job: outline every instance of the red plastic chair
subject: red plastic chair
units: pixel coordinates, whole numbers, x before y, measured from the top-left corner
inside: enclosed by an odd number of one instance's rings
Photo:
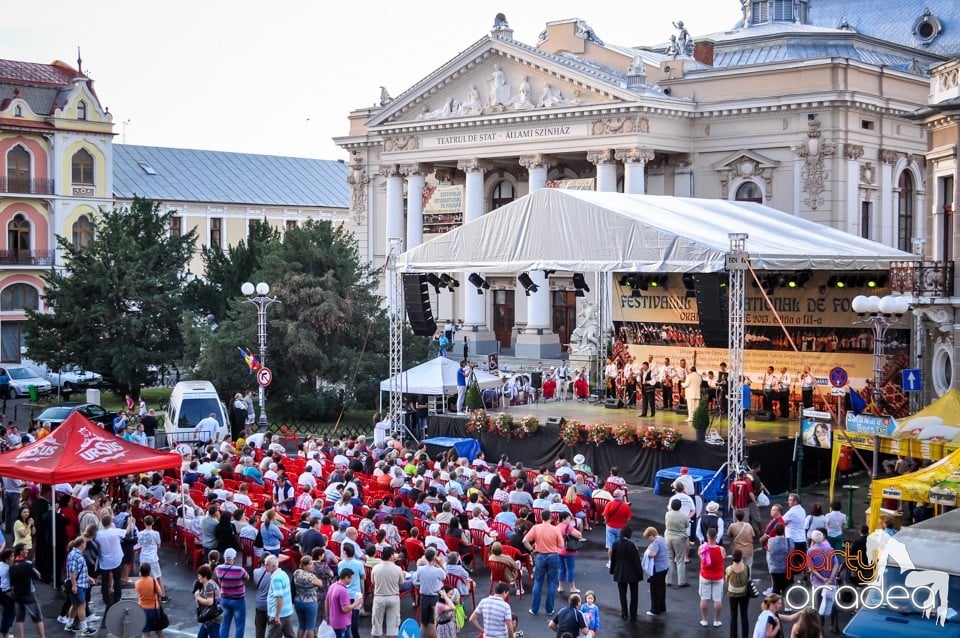
[[[499,521],[494,521],[489,524],[490,528],[495,532],[499,540],[503,542],[507,542],[511,534],[511,528],[507,523]]]
[[[198,568],[203,557],[205,550],[201,544],[198,536],[190,531],[184,530],[183,534],[185,554],[185,559],[190,561],[190,565],[194,568]]]
[[[421,540],[409,538],[404,541],[403,545],[407,560],[408,570],[410,565],[415,565],[418,560],[425,554],[425,548]]]
[[[243,537],[240,538],[241,556],[241,566],[246,568],[248,558],[250,562],[250,566],[249,570],[252,576],[253,569],[256,569],[259,563],[254,544],[254,539]]]
[[[471,598],[473,610],[476,608],[475,591],[475,582],[454,574],[448,574],[444,580],[444,585],[454,587],[459,590],[459,585],[463,584],[468,586],[469,594]]]
[[[611,499],[599,498],[594,498],[592,499],[594,506],[594,521],[597,523],[603,523],[603,517],[602,515],[605,508],[608,503],[611,502]]]
[[[488,566],[491,572],[490,581],[489,594],[493,594],[493,589],[495,584],[500,582],[515,586],[517,592],[518,598],[522,600],[523,590],[522,581],[518,573],[516,580],[509,580],[506,576],[507,565],[499,562],[489,562]]]
[[[526,567],[531,581],[533,581],[533,560],[531,555],[522,553],[521,551],[511,545],[503,544],[502,547],[503,554],[519,562],[522,566]]]
[[[475,560],[474,565],[478,565],[486,562],[489,551],[489,546],[485,540],[492,535],[481,529],[469,529],[471,540],[471,547],[475,557],[479,555],[480,561]]]

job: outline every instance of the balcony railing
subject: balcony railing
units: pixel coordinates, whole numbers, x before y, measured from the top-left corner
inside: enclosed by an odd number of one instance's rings
[[[0,192],[5,193],[27,194],[50,195],[54,194],[54,180],[43,178],[17,178],[11,179],[4,176],[0,176]]]
[[[22,250],[18,251],[4,250],[0,250],[0,266],[50,266],[54,264],[55,254],[55,250]]]
[[[920,296],[943,297],[950,297],[954,295],[954,263],[950,261],[919,261],[911,262],[895,261],[890,263],[890,287],[893,292],[908,293]]]

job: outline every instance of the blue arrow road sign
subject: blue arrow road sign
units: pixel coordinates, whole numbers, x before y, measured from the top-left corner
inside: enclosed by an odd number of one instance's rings
[[[922,384],[922,377],[920,369],[904,369],[902,372],[902,386],[905,392],[917,392],[921,390]]]

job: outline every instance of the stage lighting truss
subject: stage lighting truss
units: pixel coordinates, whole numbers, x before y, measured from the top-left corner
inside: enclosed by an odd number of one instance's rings
[[[483,290],[487,290],[490,289],[490,284],[485,280],[477,273],[473,273],[469,275],[468,280],[471,284],[475,286],[477,290],[477,294],[483,294]]]
[[[653,275],[643,274],[628,274],[620,277],[619,284],[632,289],[631,296],[636,297],[642,296],[637,291],[647,291],[651,288],[668,288],[668,276],[665,274],[657,274]]]
[[[526,296],[530,296],[530,294],[538,292],[539,286],[535,284],[527,272],[522,272],[517,278],[518,281],[524,289]]]

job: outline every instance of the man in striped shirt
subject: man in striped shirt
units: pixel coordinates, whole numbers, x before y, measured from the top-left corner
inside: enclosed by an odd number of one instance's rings
[[[86,538],[82,536],[70,543],[70,550],[66,561],[67,577],[70,583],[68,592],[70,598],[71,606],[68,612],[65,630],[70,631],[76,631],[77,635],[84,636],[92,635],[97,632],[87,627],[86,614],[86,598],[91,586],[89,575],[83,553],[86,543]],[[79,622],[78,626],[73,625],[74,618]]]
[[[515,629],[510,605],[506,601],[510,587],[507,583],[497,583],[493,594],[483,599],[475,608],[469,619],[472,624],[480,631],[485,638],[515,638]],[[482,617],[482,626],[478,620],[478,616]]]
[[[234,548],[228,548],[223,553],[224,563],[216,567],[215,573],[221,587],[221,597],[220,604],[224,612],[221,624],[221,636],[228,637],[231,623],[235,621],[235,638],[243,638],[244,634],[246,614],[245,595],[245,585],[244,581],[248,579],[248,574],[244,568],[235,564],[237,552]]]

